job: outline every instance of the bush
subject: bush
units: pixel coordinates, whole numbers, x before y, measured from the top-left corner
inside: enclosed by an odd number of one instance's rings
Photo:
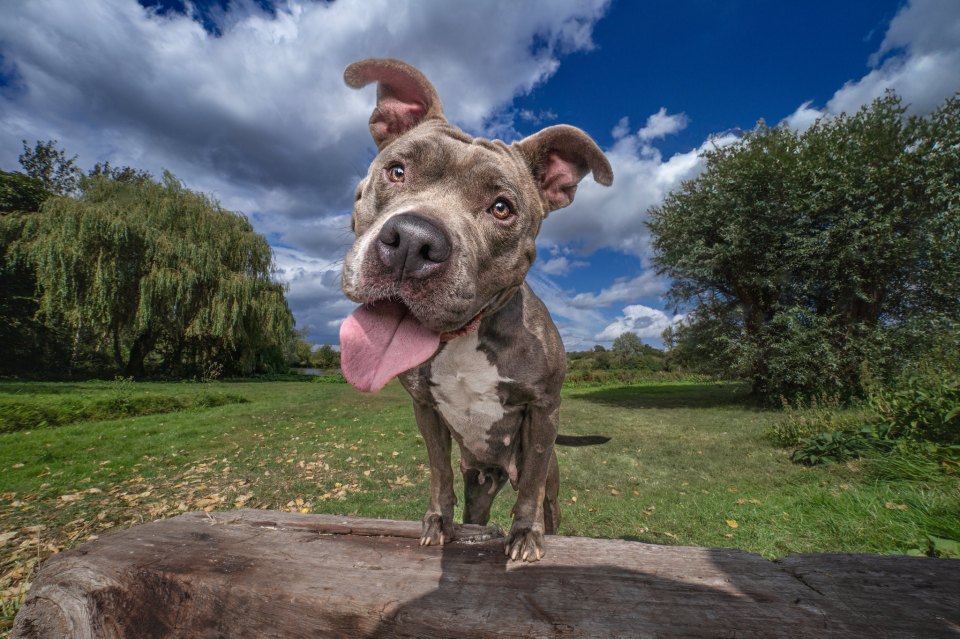
[[[786,447],[800,445],[801,441],[819,434],[855,430],[874,421],[875,417],[869,412],[855,408],[845,408],[837,395],[821,395],[812,397],[808,402],[799,397],[792,403],[784,397],[780,397],[783,408],[783,415],[772,427],[768,435],[775,444]]]
[[[869,397],[871,407],[876,411],[887,428],[887,436],[894,438],[905,438],[951,444],[960,444],[960,353],[938,350],[925,357],[915,365],[904,370],[892,384],[877,384],[871,389]]]
[[[791,456],[792,462],[812,465],[841,462],[860,457],[871,450],[876,445],[876,437],[872,429],[868,428],[857,431],[822,432],[800,440],[800,445]]]

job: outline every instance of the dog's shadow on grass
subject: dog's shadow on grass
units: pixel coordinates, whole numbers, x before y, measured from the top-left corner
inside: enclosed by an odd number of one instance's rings
[[[750,395],[748,386],[741,383],[703,383],[699,384],[656,385],[629,385],[596,389],[577,389],[570,392],[569,397],[573,399],[582,400],[616,408],[661,409],[684,409],[711,408],[733,406],[752,408],[755,404]]]

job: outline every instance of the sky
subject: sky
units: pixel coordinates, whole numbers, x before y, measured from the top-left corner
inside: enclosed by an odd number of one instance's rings
[[[298,325],[315,344],[337,344],[340,323],[354,308],[339,289],[342,258],[351,242],[349,216],[353,191],[376,152],[366,123],[375,102],[375,89],[351,90],[342,83],[342,71],[349,62],[368,57],[397,57],[418,67],[434,82],[449,119],[470,134],[515,141],[553,124],[572,124],[590,133],[610,159],[616,180],[610,189],[584,180],[571,207],[550,214],[538,239],[538,258],[527,279],[547,305],[569,350],[588,350],[630,330],[651,346],[662,346],[661,332],[688,309],[669,307],[664,296],[671,282],[657,275],[646,221],[648,209],[704,168],[700,153],[714,145],[731,143],[761,120],[803,130],[818,118],[855,110],[893,88],[917,114],[927,114],[960,88],[960,0],[764,0],[675,0],[669,3],[638,0],[337,0],[333,2],[291,0],[0,0],[0,170],[17,170],[22,141],[57,139],[85,170],[102,161],[145,169],[157,176],[169,169],[190,188],[212,194],[227,209],[242,212],[269,240]]]

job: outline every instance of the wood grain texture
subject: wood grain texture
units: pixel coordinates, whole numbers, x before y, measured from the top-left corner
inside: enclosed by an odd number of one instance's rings
[[[509,563],[503,555],[502,540],[461,541],[441,547],[419,547],[420,523],[246,510],[216,513],[191,513],[125,530],[50,558],[45,562],[15,622],[13,637],[141,638],[492,637],[960,637],[960,561],[862,555],[795,555],[775,563],[739,550],[660,546],[628,541],[562,537],[549,537],[546,558],[535,564]],[[458,527],[458,536],[482,539],[486,530],[478,526]]]

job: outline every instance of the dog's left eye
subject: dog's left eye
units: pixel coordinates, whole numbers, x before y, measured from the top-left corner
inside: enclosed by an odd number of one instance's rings
[[[387,177],[391,182],[400,183],[404,181],[405,175],[405,170],[402,164],[394,164],[387,168]]]
[[[509,203],[503,199],[497,199],[494,203],[488,210],[489,213],[499,220],[508,220],[513,214],[513,210]]]

